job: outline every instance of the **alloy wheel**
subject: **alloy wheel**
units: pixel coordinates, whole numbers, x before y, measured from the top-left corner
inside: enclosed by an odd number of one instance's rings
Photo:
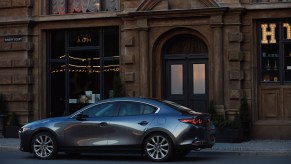
[[[146,154],[151,160],[156,161],[165,161],[171,158],[172,152],[173,151],[172,148],[173,147],[171,142],[169,138],[166,136],[162,134],[157,134],[149,137],[146,141],[145,146],[145,150]]]
[[[54,138],[48,133],[41,133],[34,137],[32,144],[32,147],[34,155],[39,158],[44,159],[48,159],[53,157],[56,153],[56,147]]]

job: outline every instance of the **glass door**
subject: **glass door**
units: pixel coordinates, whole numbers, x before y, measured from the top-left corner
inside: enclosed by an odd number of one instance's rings
[[[165,80],[166,86],[165,90],[166,92],[166,99],[173,101],[177,103],[188,107],[196,111],[207,112],[208,100],[208,89],[207,66],[207,60],[178,60],[177,61],[173,60],[168,60],[170,61],[166,61],[166,82]]]
[[[69,81],[69,113],[72,113],[81,108],[91,103],[95,103],[96,101],[100,100],[100,55],[98,50],[75,50],[73,51],[69,51],[68,55]]]

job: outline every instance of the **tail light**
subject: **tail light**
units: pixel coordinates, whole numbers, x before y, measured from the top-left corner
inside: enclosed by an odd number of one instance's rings
[[[180,122],[189,123],[189,124],[198,125],[202,125],[203,123],[202,119],[200,118],[187,118],[183,119],[179,119]]]

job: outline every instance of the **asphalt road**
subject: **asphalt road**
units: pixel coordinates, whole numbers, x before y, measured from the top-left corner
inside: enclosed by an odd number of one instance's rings
[[[18,151],[7,151],[3,152],[0,152],[0,164],[30,164],[34,163],[49,164],[94,164],[98,163],[101,164],[147,164],[149,163],[153,164],[155,162],[148,161],[144,156],[127,154],[111,155],[89,154],[83,154],[79,156],[75,157],[71,157],[61,154],[55,159],[51,160],[41,160],[34,158],[32,154],[22,152]],[[170,162],[164,162],[163,164],[167,163],[174,164],[181,164],[186,163],[205,164],[291,164],[291,156],[276,155],[268,154],[262,155],[258,155],[251,153],[246,154],[230,153],[203,152],[202,152],[193,152],[182,159]]]

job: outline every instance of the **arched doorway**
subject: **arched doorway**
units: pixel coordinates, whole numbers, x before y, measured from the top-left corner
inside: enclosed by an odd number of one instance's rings
[[[166,42],[163,51],[163,85],[164,83],[163,92],[163,98],[169,100],[176,102],[180,104],[188,107],[196,111],[203,112],[207,112],[208,108],[208,49],[206,44],[201,39],[196,36],[187,34],[181,34],[173,37]]]

